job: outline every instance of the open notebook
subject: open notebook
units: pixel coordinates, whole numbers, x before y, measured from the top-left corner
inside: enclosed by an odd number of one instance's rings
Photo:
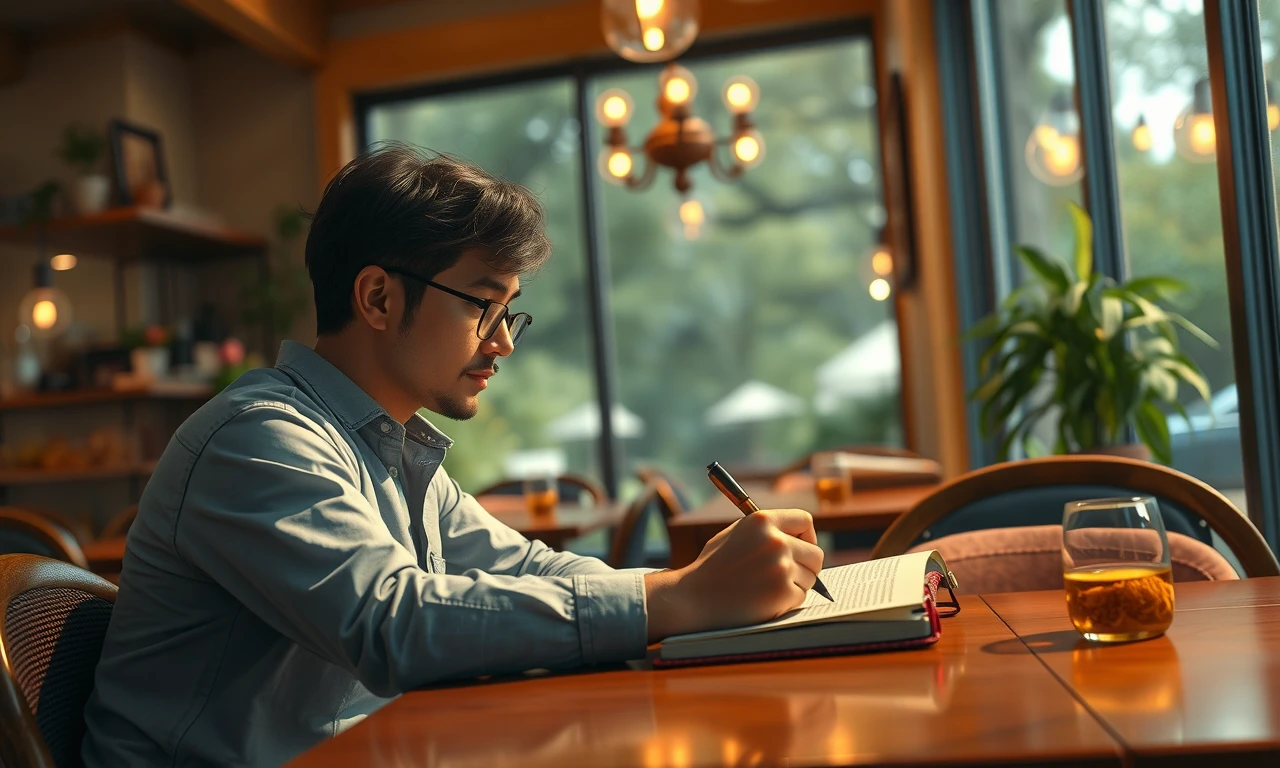
[[[940,583],[956,586],[941,556],[935,551],[926,551],[825,569],[819,575],[836,600],[830,602],[811,591],[800,607],[776,619],[756,625],[674,636],[663,641],[654,666],[666,666],[845,653],[921,646],[936,642],[941,631],[934,596]]]

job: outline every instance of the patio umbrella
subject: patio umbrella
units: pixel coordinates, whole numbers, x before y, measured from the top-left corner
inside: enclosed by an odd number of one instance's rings
[[[601,430],[599,405],[595,402],[585,402],[574,408],[549,424],[548,432],[551,437],[560,441],[590,440],[598,437]],[[640,417],[620,404],[614,403],[611,413],[614,435],[623,438],[633,438],[642,436],[644,432],[644,424]]]
[[[805,409],[803,399],[764,382],[753,380],[742,384],[707,410],[706,421],[710,426],[725,426],[756,423],[801,415]]]

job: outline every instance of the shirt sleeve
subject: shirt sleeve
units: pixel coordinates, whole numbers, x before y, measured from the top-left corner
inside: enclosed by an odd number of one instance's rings
[[[615,570],[598,559],[555,550],[540,541],[529,539],[495,518],[471,495],[462,491],[441,467],[432,481],[440,512],[441,544],[449,573],[472,577],[484,573],[515,577],[571,578],[577,594],[590,594],[593,599],[585,602],[578,618],[582,645],[605,657],[613,657],[639,640],[643,644],[647,631],[644,603],[634,601],[634,594],[644,595],[643,574],[653,569]]]
[[[391,536],[374,505],[359,491],[360,468],[352,450],[294,409],[276,404],[257,404],[237,414],[210,437],[192,469],[174,535],[177,551],[189,564],[214,580],[257,617],[299,645],[346,669],[377,695],[390,696],[440,680],[622,660],[644,656],[646,636],[643,577],[633,572],[523,576],[520,571],[434,575],[418,567],[414,555]]]

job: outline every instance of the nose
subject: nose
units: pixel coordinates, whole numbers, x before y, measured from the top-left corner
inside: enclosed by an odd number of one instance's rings
[[[482,349],[491,354],[501,357],[506,357],[513,353],[514,348],[507,317],[504,317],[498,324],[497,328],[489,338],[482,343]]]

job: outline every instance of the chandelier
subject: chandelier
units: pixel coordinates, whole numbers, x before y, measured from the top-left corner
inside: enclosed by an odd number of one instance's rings
[[[614,88],[601,92],[596,105],[597,118],[606,129],[605,144],[600,154],[600,172],[608,181],[635,189],[643,189],[652,182],[658,165],[675,171],[674,187],[683,194],[691,188],[689,169],[705,161],[716,177],[727,181],[741,176],[744,171],[759,164],[766,154],[764,140],[750,115],[759,100],[759,87],[751,78],[741,75],[730,78],[725,85],[723,95],[726,106],[733,115],[733,129],[728,137],[718,138],[707,122],[693,115],[692,104],[698,84],[689,69],[669,62],[659,79],[658,110],[662,118],[649,132],[641,147],[628,147],[626,127],[633,113],[633,100],[624,90]],[[715,149],[728,145],[733,160],[727,164],[722,162]],[[636,156],[644,158],[643,172],[636,173]]]
[[[659,79],[659,122],[648,133],[641,147],[629,147],[625,129],[633,114],[634,102],[624,90],[609,89],[599,95],[596,105],[597,120],[606,128],[605,144],[600,154],[600,171],[606,180],[635,189],[645,188],[653,181],[658,165],[675,170],[674,187],[684,194],[691,188],[689,169],[705,161],[716,178],[732,180],[764,159],[764,142],[750,115],[759,100],[759,86],[746,76],[734,76],[725,85],[723,96],[727,107],[734,117],[731,135],[719,139],[706,121],[694,116],[692,108],[699,84],[689,70],[670,61],[688,49],[698,33],[698,0],[602,0],[602,29],[608,45],[626,60],[641,63],[668,61]],[[716,149],[728,145],[733,161],[723,164]],[[643,170],[637,174],[638,158],[643,160]]]

